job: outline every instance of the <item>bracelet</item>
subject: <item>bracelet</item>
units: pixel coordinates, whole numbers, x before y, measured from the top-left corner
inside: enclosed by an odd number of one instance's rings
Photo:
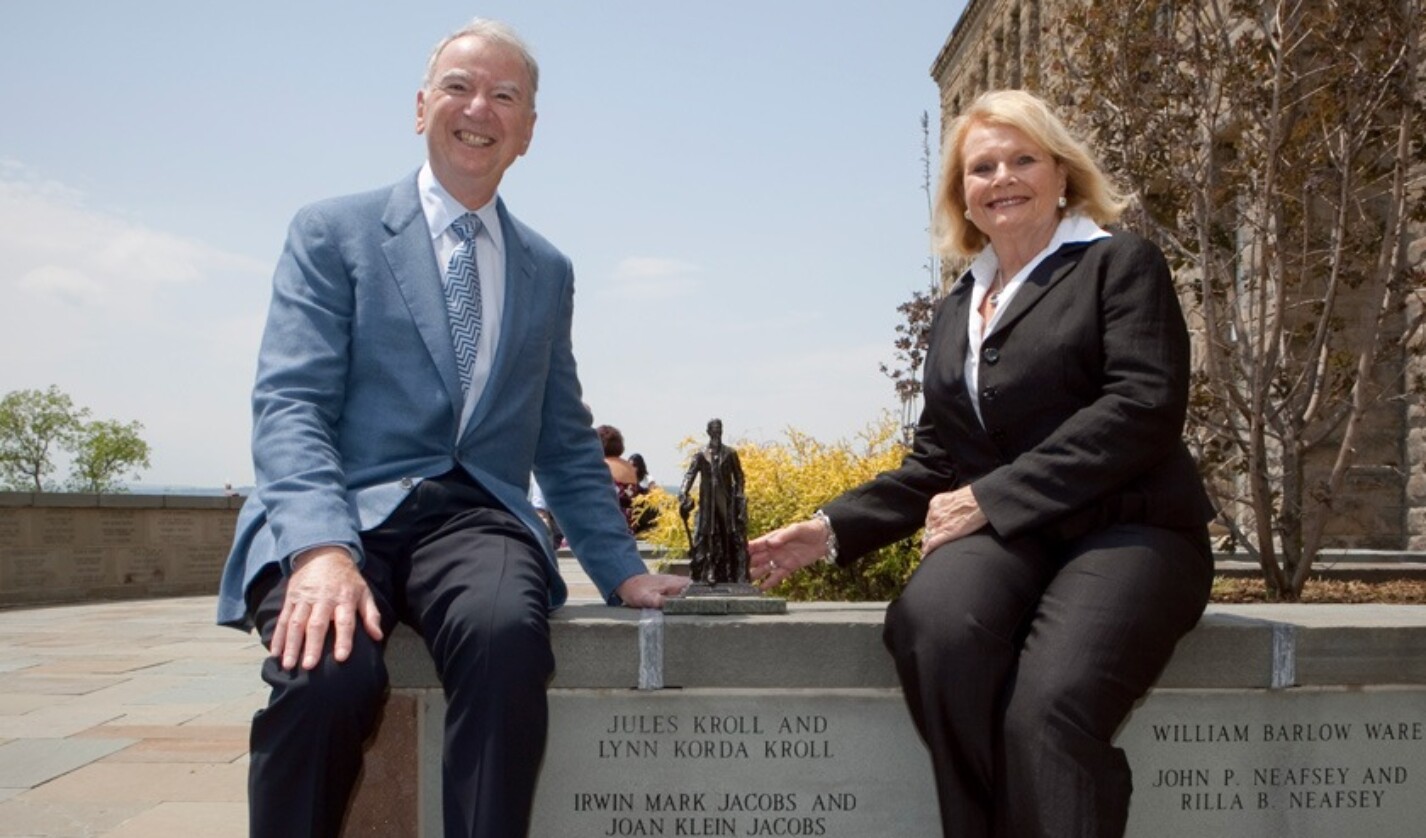
[[[822,561],[828,564],[836,564],[839,551],[838,540],[829,518],[823,510],[819,509],[813,514],[813,519],[822,523],[826,531],[825,554]]]

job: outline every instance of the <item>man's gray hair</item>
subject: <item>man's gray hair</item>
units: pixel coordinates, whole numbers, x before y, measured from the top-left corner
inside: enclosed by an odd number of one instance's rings
[[[455,40],[467,37],[475,37],[488,42],[502,44],[515,50],[526,65],[531,83],[530,97],[532,106],[538,89],[539,77],[538,65],[529,48],[511,26],[495,20],[476,18],[458,30],[451,33],[436,44],[429,57],[422,87],[429,90],[434,81],[434,74],[438,59],[442,51]]]

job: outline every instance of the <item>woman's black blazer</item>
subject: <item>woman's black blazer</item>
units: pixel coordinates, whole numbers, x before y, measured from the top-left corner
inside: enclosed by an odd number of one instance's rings
[[[1182,438],[1188,398],[1190,351],[1188,333],[1166,260],[1156,246],[1136,234],[1121,231],[1093,242],[1067,244],[1040,262],[1008,303],[994,331],[983,341],[979,371],[981,424],[969,399],[964,371],[972,280],[968,272],[957,281],[934,313],[924,374],[924,406],[911,451],[898,469],[880,475],[825,506],[847,561],[914,532],[923,525],[931,496],[968,483],[995,531],[1007,539],[1034,533],[1067,540],[1114,523],[1141,523],[1180,529],[1199,528],[1214,515],[1199,474]]]

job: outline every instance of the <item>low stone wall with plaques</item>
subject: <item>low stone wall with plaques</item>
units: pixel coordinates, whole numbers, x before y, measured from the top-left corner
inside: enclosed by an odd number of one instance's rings
[[[223,564],[231,543],[241,497],[114,494],[110,495],[0,492],[0,607],[128,598],[215,594]]]
[[[787,616],[693,617],[574,604],[559,611],[552,626],[558,669],[550,696],[552,723],[531,832],[537,838],[629,836],[842,836],[846,838],[904,838],[939,834],[929,760],[909,721],[880,635],[884,606],[873,604],[790,605]],[[1182,642],[1171,665],[1119,734],[1136,773],[1129,835],[1144,838],[1219,836],[1418,836],[1426,823],[1426,606],[1295,606],[1213,606],[1195,631]],[[393,690],[348,821],[346,835],[440,836],[440,730],[445,707],[424,647],[409,631],[398,630],[388,648]]]

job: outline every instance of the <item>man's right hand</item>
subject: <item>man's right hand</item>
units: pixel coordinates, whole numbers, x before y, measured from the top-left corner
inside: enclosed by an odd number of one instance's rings
[[[305,551],[292,559],[293,571],[287,582],[286,596],[276,623],[269,654],[281,658],[282,669],[294,669],[300,657],[302,668],[312,670],[319,661],[329,628],[335,628],[334,659],[341,663],[350,656],[358,613],[368,635],[374,640],[382,640],[380,613],[369,587],[348,550],[338,546],[322,546]]]
[[[615,592],[625,606],[632,608],[662,608],[667,598],[681,593],[689,586],[689,578],[668,574],[644,573],[631,576],[618,586]]]

